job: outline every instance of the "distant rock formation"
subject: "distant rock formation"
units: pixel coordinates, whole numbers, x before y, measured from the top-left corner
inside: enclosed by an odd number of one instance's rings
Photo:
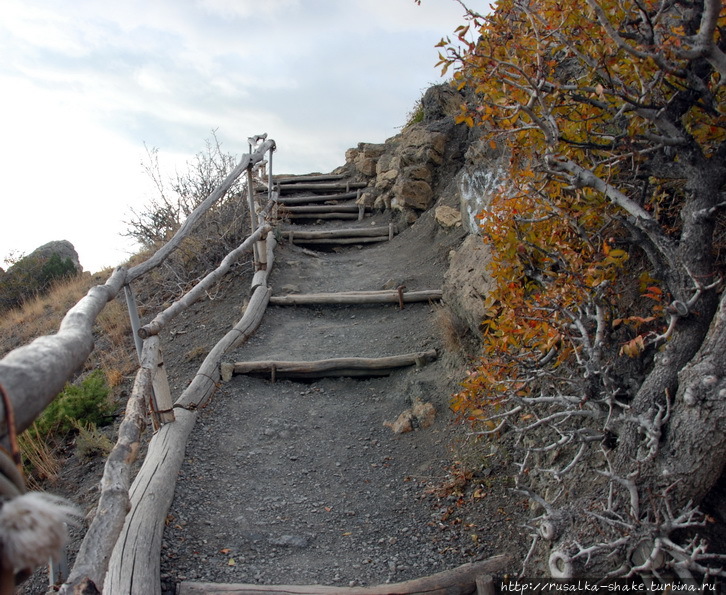
[[[80,263],[78,254],[70,241],[64,240],[55,240],[47,243],[34,250],[31,254],[24,258],[20,262],[26,258],[47,261],[55,254],[64,262],[69,260],[73,265],[78,273],[83,272],[83,268]],[[9,273],[12,269],[12,266],[8,271]]]
[[[83,272],[78,255],[72,243],[66,240],[48,242],[28,255],[23,257],[5,271],[0,271],[0,311],[19,306],[26,300],[36,295],[42,294],[50,288],[54,281]]]

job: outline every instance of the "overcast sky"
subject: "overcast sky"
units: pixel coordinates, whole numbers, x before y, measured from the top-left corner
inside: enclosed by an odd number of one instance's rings
[[[203,148],[214,129],[227,152],[238,156],[247,151],[246,137],[266,131],[279,145],[274,161],[276,173],[326,172],[344,163],[344,151],[360,142],[381,142],[397,133],[415,102],[430,84],[440,82],[435,44],[462,23],[463,10],[455,0],[423,0],[421,7],[410,0],[119,0],[0,0],[0,164],[3,226],[0,236],[0,262],[12,251],[27,254],[45,242],[65,238],[74,244],[87,271],[123,263],[133,246],[121,234],[131,206],[144,205],[154,192],[141,166],[146,146],[158,148],[162,165],[170,175]]]

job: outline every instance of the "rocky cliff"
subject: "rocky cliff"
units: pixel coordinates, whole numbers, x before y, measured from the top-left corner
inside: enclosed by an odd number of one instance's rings
[[[408,125],[397,135],[380,144],[362,143],[346,152],[346,165],[338,169],[368,183],[358,201],[376,209],[391,209],[397,213],[397,221],[400,226],[410,225],[426,211],[433,208],[438,222],[445,229],[463,231],[463,240],[457,250],[452,251],[444,291],[445,301],[452,312],[477,337],[484,314],[484,298],[491,284],[486,273],[487,249],[479,235],[475,217],[488,203],[489,197],[504,177],[504,156],[483,137],[481,129],[471,129],[463,124],[455,124],[455,118],[465,97],[448,85],[437,85],[427,90],[421,101],[422,116],[419,122]]]

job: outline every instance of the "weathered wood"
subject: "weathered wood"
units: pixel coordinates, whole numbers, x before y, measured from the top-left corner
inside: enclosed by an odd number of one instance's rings
[[[299,240],[347,238],[380,237],[388,238],[389,234],[389,227],[371,227],[369,228],[355,228],[339,229],[312,231],[294,230],[294,236],[295,240]]]
[[[316,585],[288,585],[270,586],[254,584],[221,584],[190,582],[183,582],[178,585],[178,595],[327,595],[332,594],[349,595],[462,595],[474,593],[476,589],[476,577],[481,574],[501,571],[509,561],[509,555],[500,555],[478,562],[468,563],[453,569],[422,578],[398,583],[366,587],[335,587]]]
[[[127,272],[125,268],[117,268],[104,285],[96,285],[74,306],[65,315],[56,334],[37,338],[29,344],[11,351],[0,362],[0,381],[9,395],[15,415],[16,427],[19,434],[32,423],[64,387],[66,383],[82,366],[94,347],[93,327],[97,317],[107,303],[117,295],[126,282]],[[4,408],[0,408],[0,439],[4,439],[7,433]]]
[[[316,193],[344,192],[347,193],[352,189],[365,188],[368,184],[364,182],[332,183],[320,182],[322,183],[306,183],[284,184],[279,187],[281,194],[288,194],[302,191]]]
[[[360,220],[359,213],[358,215],[357,208],[355,213],[338,212],[318,213],[296,213],[288,214],[288,218],[292,220],[333,220],[331,219],[340,220],[346,220],[355,221]]]
[[[347,237],[324,239],[325,238],[317,239],[313,238],[309,239],[301,239],[298,241],[297,232],[294,237],[294,243],[304,244],[325,245],[349,245],[373,243],[389,241],[389,235],[372,237]]]
[[[298,197],[280,197],[278,200],[280,204],[285,206],[292,205],[302,205],[310,203],[330,202],[348,200],[356,198],[359,194],[356,192],[346,192],[342,193],[329,195],[314,195]]]
[[[334,181],[345,179],[348,175],[344,174],[309,174],[307,175],[292,176],[282,175],[273,177],[275,183],[280,184],[291,184],[303,182],[311,182]]]
[[[159,339],[155,337],[146,342],[146,351],[142,352],[142,366],[137,373],[130,397],[126,406],[125,416],[119,427],[117,441],[106,461],[100,485],[101,494],[96,509],[96,513],[86,533],[67,581],[60,589],[62,595],[72,595],[84,581],[89,580],[101,591],[111,555],[124,524],[127,513],[130,507],[129,492],[131,467],[137,456],[141,437],[146,426],[146,402],[152,390],[153,365],[155,361],[153,350]]]
[[[243,155],[239,164],[225,179],[187,218],[169,242],[160,249],[148,260],[143,263],[132,268],[128,272],[128,283],[158,266],[173,252],[210,207],[226,194],[237,178],[249,167],[253,166],[261,161],[268,150],[274,150],[276,143],[272,140],[266,140],[251,154]]]
[[[152,437],[145,460],[131,488],[130,495],[131,507],[111,557],[105,583],[104,592],[115,594],[159,595],[161,591],[160,578],[160,553],[164,522],[173,498],[176,480],[184,456],[186,443],[196,420],[197,412],[182,409],[176,412],[176,422],[165,425]]]
[[[344,204],[340,205],[321,205],[299,206],[294,206],[286,207],[287,212],[290,214],[313,214],[336,213],[358,213],[360,205],[354,204]]]
[[[284,306],[289,305],[313,305],[336,304],[366,304],[399,303],[399,292],[394,290],[386,291],[352,292],[305,294],[295,294],[271,297],[270,301],[272,305]],[[442,290],[425,290],[402,293],[404,303],[409,303],[425,301],[436,301],[442,298]]]
[[[242,244],[228,254],[216,269],[208,274],[187,293],[168,308],[160,313],[150,322],[139,329],[139,335],[143,338],[158,334],[169,321],[192,305],[202,297],[206,291],[224,276],[230,269],[233,263],[237,261],[243,254],[249,252],[257,240],[268,233],[270,226],[265,223],[256,229],[254,233],[247,237]]]
[[[494,582],[491,574],[486,574],[476,577],[476,595],[496,595],[496,590],[494,586]]]
[[[152,381],[153,389],[150,402],[151,403],[152,419],[154,423],[154,430],[158,429],[162,424],[173,422],[175,418],[174,414],[170,388],[168,383],[168,379],[159,342],[157,337],[152,337],[149,339],[150,345],[150,349],[153,349],[152,360],[153,367],[152,374]]]
[[[353,357],[328,359],[311,361],[263,361],[241,362],[234,363],[233,374],[268,375],[274,372],[277,377],[294,378],[314,378],[336,376],[385,376],[400,368],[415,365],[424,365],[436,359],[437,355],[436,349],[426,351],[376,358]]]

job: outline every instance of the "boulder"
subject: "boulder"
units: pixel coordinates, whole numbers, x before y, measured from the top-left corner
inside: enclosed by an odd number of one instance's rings
[[[468,235],[457,250],[451,254],[449,268],[444,278],[443,291],[443,301],[459,319],[463,321],[476,337],[480,337],[480,326],[486,315],[485,299],[487,295],[494,287],[494,283],[488,273],[487,268],[490,261],[489,249],[479,235]]]
[[[462,95],[449,84],[441,84],[430,87],[424,94],[421,100],[423,111],[423,123],[429,123],[453,117],[460,113],[463,100]]]
[[[433,192],[431,186],[427,182],[420,180],[413,180],[404,178],[397,180],[392,189],[393,197],[391,204],[392,208],[403,210],[408,207],[423,211],[429,208],[433,202]]]
[[[376,168],[378,160],[385,151],[385,144],[360,143],[356,149],[349,149],[346,153],[346,161],[353,164],[357,171],[367,177],[376,177]]]
[[[462,226],[462,220],[461,213],[459,210],[449,206],[442,205],[435,208],[435,218],[436,220],[442,228],[448,229]]]

